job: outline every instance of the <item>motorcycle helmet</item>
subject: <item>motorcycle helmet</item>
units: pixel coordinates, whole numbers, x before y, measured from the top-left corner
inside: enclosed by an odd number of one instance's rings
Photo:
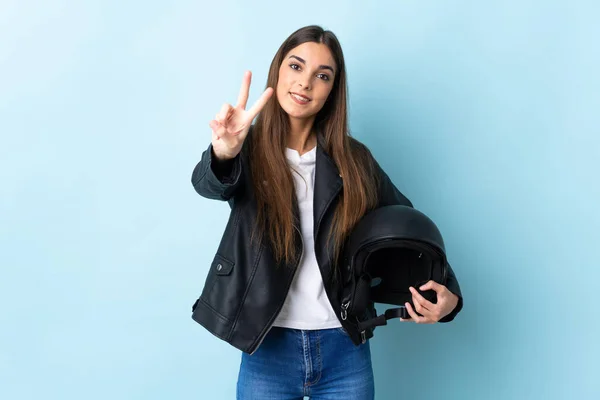
[[[342,290],[340,315],[343,323],[352,324],[360,334],[361,338],[352,338],[356,342],[365,342],[367,337],[371,337],[374,327],[387,324],[387,320],[394,318],[411,318],[404,305],[407,301],[414,307],[409,286],[414,287],[423,297],[432,302],[436,303],[436,293],[432,290],[421,291],[419,287],[430,280],[446,285],[447,261],[442,235],[432,220],[423,213],[412,207],[401,205],[391,205],[378,208],[366,214],[354,227],[343,247]],[[382,315],[378,316],[373,303],[381,303],[401,306],[389,309]]]

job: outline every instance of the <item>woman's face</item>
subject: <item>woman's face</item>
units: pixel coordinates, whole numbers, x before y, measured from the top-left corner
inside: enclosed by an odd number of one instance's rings
[[[286,54],[279,70],[279,78],[276,90],[276,95],[280,105],[291,118],[304,119],[314,117],[324,105],[332,89],[337,67],[329,49],[326,45],[313,42],[306,42],[294,48]]]

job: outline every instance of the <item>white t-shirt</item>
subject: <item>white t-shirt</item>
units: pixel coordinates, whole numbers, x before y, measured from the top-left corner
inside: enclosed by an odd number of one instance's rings
[[[313,225],[313,199],[315,172],[316,147],[301,155],[294,149],[286,148],[286,156],[294,178],[295,188],[300,210],[300,228],[302,233],[304,246],[302,257],[281,311],[275,321],[274,326],[308,330],[335,328],[341,325],[327,297],[324,287],[322,278],[316,258],[314,248]]]

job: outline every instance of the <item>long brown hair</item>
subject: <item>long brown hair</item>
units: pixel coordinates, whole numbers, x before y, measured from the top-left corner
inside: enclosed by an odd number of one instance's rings
[[[341,46],[336,36],[332,32],[315,25],[301,28],[290,35],[282,44],[273,59],[269,71],[266,87],[277,88],[280,67],[286,54],[294,48],[306,42],[314,42],[324,44],[328,47],[332,54],[337,66],[333,87],[325,104],[316,116],[313,128],[317,134],[325,152],[332,158],[344,180],[343,190],[333,218],[333,223],[328,236],[328,240],[334,239],[334,260],[338,259],[343,242],[353,227],[363,215],[377,204],[377,182],[375,178],[373,161],[367,148],[349,135],[347,110],[347,88],[345,64]],[[286,135],[290,128],[288,117],[274,94],[257,117],[250,139],[250,163],[258,210],[257,230],[268,233],[276,261],[292,262],[298,255],[294,246],[293,205],[295,194],[293,179],[285,157]]]

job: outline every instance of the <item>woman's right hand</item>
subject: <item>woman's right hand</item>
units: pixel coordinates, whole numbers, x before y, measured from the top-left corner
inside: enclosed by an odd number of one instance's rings
[[[269,87],[265,90],[261,96],[249,110],[245,110],[248,98],[251,79],[251,71],[246,71],[244,76],[237,103],[235,107],[227,103],[222,106],[221,110],[209,124],[212,130],[212,146],[216,157],[220,160],[224,160],[233,159],[241,150],[244,141],[248,133],[252,122],[265,105],[274,92],[273,88]]]

